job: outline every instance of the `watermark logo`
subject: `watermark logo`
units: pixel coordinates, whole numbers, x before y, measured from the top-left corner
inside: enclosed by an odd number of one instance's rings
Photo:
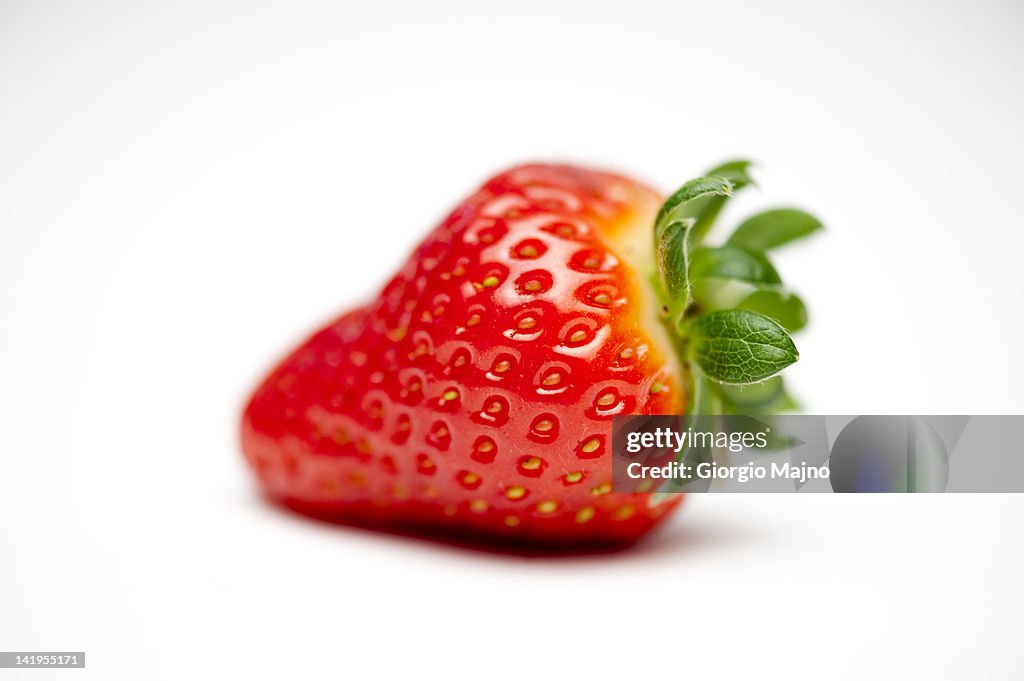
[[[753,417],[741,415],[653,416],[615,417],[613,424],[613,490],[621,492],[901,492],[1024,491],[1024,461],[1018,444],[1024,416],[822,416],[794,415]]]

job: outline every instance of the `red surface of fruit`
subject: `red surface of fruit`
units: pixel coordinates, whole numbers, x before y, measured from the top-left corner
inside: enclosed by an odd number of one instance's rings
[[[567,166],[530,165],[512,169],[488,181],[429,235],[374,302],[343,315],[302,344],[263,381],[244,410],[242,448],[267,495],[303,512],[349,522],[458,531],[560,545],[632,541],[649,531],[682,497],[652,505],[650,495],[609,493],[611,417],[618,414],[678,413],[685,407],[679,367],[657,320],[654,296],[648,289],[653,217],[662,200],[655,192],[625,178]]]

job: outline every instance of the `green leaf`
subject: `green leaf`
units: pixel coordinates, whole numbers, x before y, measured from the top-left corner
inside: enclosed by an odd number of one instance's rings
[[[733,309],[712,312],[701,316],[694,320],[690,327],[690,357],[708,378],[721,383],[744,384],[761,381],[774,375],[797,360],[799,356],[796,347],[783,327],[773,320],[749,310]]]
[[[822,224],[818,219],[803,211],[796,209],[777,209],[760,213],[749,218],[738,226],[728,240],[727,244],[757,251],[769,250],[794,240],[805,237],[823,228]]]
[[[710,381],[698,370],[694,370],[692,374],[693,386],[693,393],[688,412],[688,416],[695,421],[699,419],[707,420],[721,413],[721,404],[719,394],[715,389],[715,384]]]
[[[701,247],[694,249],[690,263],[690,274],[692,279],[707,278],[735,279],[756,284],[781,284],[781,280],[777,271],[763,253],[750,251],[734,246],[722,246],[720,247]]]
[[[807,310],[802,300],[796,295],[784,291],[763,289],[756,291],[738,303],[737,307],[759,313],[778,322],[792,334],[806,326],[808,319]]]
[[[772,406],[772,413],[794,412],[802,409],[801,404],[787,391],[782,394],[780,401]]]
[[[701,177],[686,183],[662,205],[655,222],[655,249],[658,267],[658,278],[664,298],[663,303],[668,307],[670,320],[673,325],[679,324],[690,301],[690,290],[688,266],[688,255],[689,234],[695,222],[695,218],[684,215],[688,203],[702,197],[729,194],[732,190],[732,184],[726,179],[714,177]]]
[[[691,285],[691,297],[705,312],[710,311],[734,308],[751,295],[759,290],[761,285],[735,279],[708,277],[694,279]]]
[[[745,385],[730,385],[722,384],[717,387],[722,399],[730,408],[730,413],[737,412],[741,413],[748,410],[752,413],[760,413],[759,408],[770,405],[780,399],[785,393],[784,381],[782,376],[774,376],[764,381]]]
[[[725,178],[709,176],[697,178],[688,182],[670,196],[660,208],[655,221],[655,237],[656,243],[660,242],[663,234],[670,225],[678,221],[694,223],[696,219],[693,215],[684,213],[686,206],[691,202],[703,197],[714,196],[729,196],[733,190],[733,184]]]
[[[723,414],[771,415],[796,409],[797,405],[787,391],[783,375],[777,375],[761,382],[744,385],[717,384],[715,388],[721,402]]]
[[[671,303],[675,303],[674,307],[684,307],[689,301],[689,289],[687,239],[692,223],[681,221],[677,221],[668,225],[658,242],[656,255],[657,259],[659,276],[663,291],[667,294]]]
[[[732,194],[728,195],[714,195],[702,197],[692,202],[687,208],[686,215],[695,219],[691,238],[700,243],[713,226],[714,222],[726,201]],[[719,177],[729,181],[732,185],[732,193],[754,183],[749,174],[750,161],[744,160],[734,160],[722,164],[708,171],[707,176]]]
[[[707,172],[706,175],[724,177],[734,184],[736,190],[748,185],[755,184],[749,174],[749,169],[752,164],[749,160],[741,159],[735,159],[719,165]]]

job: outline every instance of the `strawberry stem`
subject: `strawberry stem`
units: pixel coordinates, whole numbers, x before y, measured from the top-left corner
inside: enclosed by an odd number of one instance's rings
[[[762,249],[746,247],[742,244],[779,244],[812,233],[821,225],[800,210],[773,211],[767,217],[743,222],[742,239],[735,239],[726,247],[710,248],[702,245],[724,205],[740,189],[754,183],[749,174],[750,162],[736,159],[712,169],[707,175],[691,180],[674,192],[659,209],[654,226],[656,273],[651,278],[661,306],[661,320],[670,335],[690,384],[690,411],[727,408],[719,384],[752,384],[768,379],[796,360],[798,354],[785,328],[797,328],[805,312],[799,299],[784,291],[782,281]],[[697,384],[704,386],[699,401],[694,393]],[[771,315],[782,315],[785,326]],[[768,228],[774,233],[761,233]]]

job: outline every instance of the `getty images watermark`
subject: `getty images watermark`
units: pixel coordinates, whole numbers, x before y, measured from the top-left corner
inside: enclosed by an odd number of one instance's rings
[[[1019,437],[1024,430],[1024,416],[778,416],[644,416],[616,417],[613,422],[613,490],[620,492],[986,492],[1024,492],[1024,460]]]
[[[746,464],[732,465],[720,463],[709,457],[686,457],[688,453],[719,450],[731,453],[751,452],[762,453],[768,451],[771,427],[763,423],[760,430],[697,430],[688,422],[677,422],[676,427],[650,426],[648,421],[640,419],[647,429],[625,431],[625,452],[632,455],[648,452],[643,461],[633,460],[625,463],[627,477],[632,480],[648,480],[677,481],[681,486],[692,481],[735,480],[740,483],[771,478],[794,480],[802,483],[809,479],[829,478],[828,465],[810,466],[805,462],[775,461],[757,463],[751,459]],[[650,456],[655,453],[672,455],[671,460],[665,461],[663,456]]]

